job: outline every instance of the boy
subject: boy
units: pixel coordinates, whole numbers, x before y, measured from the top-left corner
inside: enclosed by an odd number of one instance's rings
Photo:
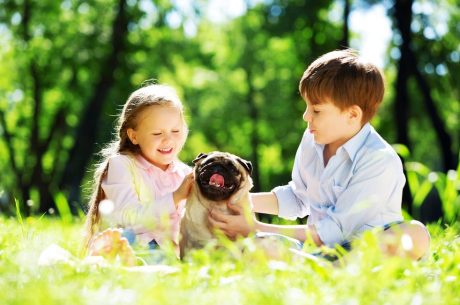
[[[393,149],[373,128],[369,122],[376,112],[384,94],[384,82],[382,74],[374,65],[364,62],[352,50],[342,50],[328,53],[315,60],[304,73],[299,85],[299,91],[306,104],[306,110],[302,118],[308,125],[296,154],[292,175],[292,180],[288,185],[277,187],[270,192],[251,194],[253,212],[273,214],[292,219],[309,215],[307,225],[282,226],[263,223],[256,220],[251,224],[246,221],[241,208],[231,203],[228,207],[235,211],[236,215],[224,215],[213,211],[209,218],[211,224],[220,229],[231,238],[237,235],[247,236],[251,232],[259,231],[283,234],[301,241],[311,238],[317,246],[326,245],[332,247],[338,244],[345,244],[352,238],[364,231],[375,227],[382,227],[386,235],[410,236],[412,244],[402,250],[399,244],[382,245],[382,249],[392,255],[403,255],[418,259],[427,252],[429,245],[429,235],[425,227],[420,222],[403,223],[401,211],[402,192],[405,181],[401,161]]]

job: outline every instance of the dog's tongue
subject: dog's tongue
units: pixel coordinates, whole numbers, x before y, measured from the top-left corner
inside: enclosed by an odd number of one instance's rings
[[[210,178],[209,184],[212,185],[220,187],[223,187],[224,185],[224,177],[222,175],[215,173]]]

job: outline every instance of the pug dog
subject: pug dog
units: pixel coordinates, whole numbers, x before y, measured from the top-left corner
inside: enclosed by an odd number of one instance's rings
[[[208,242],[214,238],[213,230],[210,226],[208,219],[209,212],[215,208],[226,214],[232,213],[227,206],[228,199],[232,198],[232,202],[249,202],[249,190],[254,186],[251,178],[252,170],[252,163],[230,153],[216,151],[206,154],[200,153],[193,162],[194,164],[194,175],[195,183],[187,200],[185,213],[182,219],[180,228],[181,238],[179,243],[180,249],[180,257],[183,258],[190,250],[204,247]]]

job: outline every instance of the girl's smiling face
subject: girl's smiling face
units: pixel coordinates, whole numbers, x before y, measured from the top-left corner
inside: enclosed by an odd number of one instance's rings
[[[165,171],[174,159],[176,159],[184,144],[187,136],[187,130],[180,110],[174,107],[161,105],[152,105],[142,111],[137,119],[137,123],[135,128],[129,128],[127,131],[128,136],[132,143],[139,146],[141,154],[147,161]]]

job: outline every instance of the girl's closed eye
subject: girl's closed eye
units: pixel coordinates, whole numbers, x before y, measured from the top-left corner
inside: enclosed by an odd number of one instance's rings
[[[172,133],[178,133],[181,131],[178,129],[174,129],[173,128]]]
[[[163,133],[159,132],[155,132],[151,133],[153,136],[159,136]]]

